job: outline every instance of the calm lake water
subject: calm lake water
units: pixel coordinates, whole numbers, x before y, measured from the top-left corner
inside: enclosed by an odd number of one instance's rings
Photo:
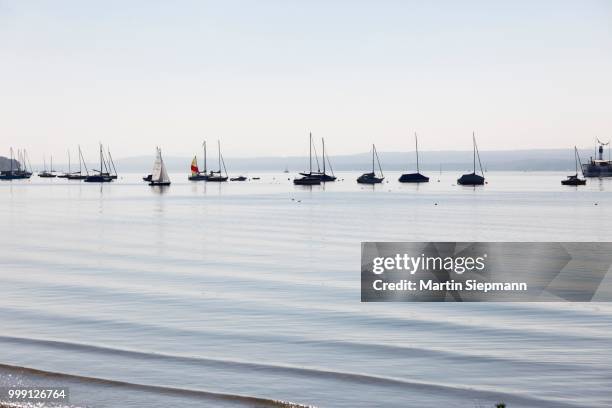
[[[432,174],[429,185],[399,185],[396,173],[387,174],[388,183],[373,187],[356,185],[354,173],[339,173],[341,181],[313,187],[293,186],[287,174],[260,174],[261,180],[217,184],[187,181],[185,174],[171,174],[172,186],[153,189],[139,179],[142,175],[124,175],[115,183],[100,185],[55,179],[0,182],[0,385],[56,384],[70,387],[70,406],[133,407],[274,406],[277,400],[322,407],[490,407],[502,400],[512,407],[612,407],[612,303],[494,303],[476,304],[360,303],[360,241],[612,241],[612,180],[590,180],[585,188],[562,187],[562,173],[488,173],[486,186],[473,189],[454,185],[459,172]]]

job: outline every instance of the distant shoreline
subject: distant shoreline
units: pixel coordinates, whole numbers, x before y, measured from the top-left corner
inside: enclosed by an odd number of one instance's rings
[[[562,149],[482,150],[480,154],[485,170],[492,171],[570,171],[575,168],[573,148]],[[224,158],[228,170],[243,171],[282,171],[287,168],[293,173],[307,169],[309,164],[308,155],[299,156],[235,157]],[[472,168],[472,151],[420,151],[420,169],[431,173],[440,171],[464,171]],[[371,166],[371,153],[367,152],[352,154],[334,155],[333,144],[330,144],[330,160],[334,171],[361,171]],[[415,151],[406,151],[402,152],[378,152],[383,171],[408,171],[416,168]],[[131,172],[140,173],[151,169],[154,153],[131,157],[118,158],[114,160],[119,172],[127,173]],[[203,167],[202,151],[195,149],[192,155],[164,155],[164,161],[169,172],[188,172],[192,158],[197,155],[198,164]],[[67,156],[54,156],[54,169],[62,171],[68,169]],[[594,149],[580,149],[579,154],[583,163],[587,162],[595,153]],[[97,162],[90,151],[85,151],[85,161],[90,168],[95,168]],[[209,168],[218,166],[213,152],[209,152],[207,164]],[[42,169],[43,165],[38,157],[30,163],[35,170]],[[9,165],[9,160],[0,155],[0,169]],[[313,156],[313,166],[317,166],[316,160]],[[609,153],[607,150],[604,155],[607,159]]]

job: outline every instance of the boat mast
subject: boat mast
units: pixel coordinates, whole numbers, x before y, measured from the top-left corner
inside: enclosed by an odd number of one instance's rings
[[[375,174],[375,161],[374,163],[375,157],[375,146],[373,143],[372,148],[372,172],[374,176]]]
[[[475,153],[478,158],[479,166],[482,175],[484,178],[484,172],[481,161],[477,144],[475,140],[475,136],[473,134],[474,147]],[[475,172],[475,162],[474,164],[474,174]]]
[[[418,142],[417,134],[415,131],[415,145],[416,157],[417,169],[417,173],[420,173],[419,164],[418,144]]]
[[[115,165],[109,148],[107,148],[109,160],[109,176],[110,174],[110,167],[111,165],[114,172],[115,175],[117,175],[117,173]]]
[[[578,159],[577,152],[577,148],[575,145],[574,149],[575,149],[574,153],[575,159],[576,173],[576,177],[578,174]]]
[[[326,173],[325,171],[326,169],[326,164],[325,147],[324,138],[322,138],[322,150],[323,168],[323,175],[327,174]]]
[[[89,175],[88,170],[88,169],[84,160],[80,146],[81,145],[78,145],[79,155],[79,172],[80,176],[82,174],[81,161],[86,170],[86,174]]]
[[[13,149],[11,146],[10,151],[10,173],[12,176],[13,170]]]
[[[158,152],[160,164],[160,180],[161,182],[165,182],[166,181],[164,175],[165,177],[165,167],[162,156],[161,150],[162,149],[158,147]]]
[[[312,175],[312,134],[310,131],[309,138],[309,175]]]
[[[220,152],[221,162],[223,166],[224,173],[226,178],[228,177],[226,166],[224,160],[224,159],[221,153]],[[221,177],[221,172],[220,175]]]
[[[475,135],[473,131],[473,168],[474,174],[476,174],[475,171],[476,152],[476,148]]]
[[[575,148],[575,153],[577,161],[577,166],[579,165],[580,168],[583,176],[584,178],[584,172],[581,161],[580,162],[580,157],[576,145]]]
[[[312,138],[311,137],[311,142],[312,150],[313,150],[317,166],[317,173],[321,173],[320,163],[318,159],[318,153],[316,149],[316,145],[312,142]]]
[[[375,148],[375,146],[374,145],[374,149],[376,156],[376,157],[378,164],[381,175],[381,177],[384,177],[383,170],[382,172],[382,167],[380,163],[379,157]]]
[[[575,145],[575,162],[576,172],[576,176],[578,176],[578,155],[577,148]]]
[[[332,176],[335,176],[331,163],[331,161],[330,161],[328,156],[323,158],[325,159],[323,160],[327,159],[327,163],[329,166],[331,173]]]
[[[71,167],[70,154],[70,149],[67,150],[68,156],[68,160],[69,170],[68,172],[70,175],[71,171]]]
[[[207,172],[206,163],[206,141],[203,141],[203,155],[204,159],[203,168],[203,172],[205,173]]]

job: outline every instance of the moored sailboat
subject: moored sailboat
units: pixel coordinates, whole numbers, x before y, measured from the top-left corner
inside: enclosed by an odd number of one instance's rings
[[[561,181],[561,184],[564,185],[577,186],[586,184],[586,179],[580,179],[578,175],[579,164],[581,169],[583,169],[583,167],[581,163],[580,164],[580,160],[577,148],[575,145],[575,159],[576,171],[575,175],[571,175],[566,177],[566,179]]]
[[[322,137],[322,161],[323,167],[322,172],[319,167],[318,156],[315,148],[315,156],[317,163],[317,172],[313,172],[312,170],[308,173],[299,173],[306,177],[318,179],[323,182],[331,182],[336,180],[336,176],[334,175],[332,167],[329,158],[326,154],[325,147],[325,142]],[[329,165],[329,167],[331,174],[328,174],[326,170],[326,165]],[[313,147],[312,142],[312,136],[310,133],[310,142]],[[312,156],[312,149],[311,154]]]
[[[71,164],[70,155],[70,151],[69,148],[67,152],[68,162],[68,171],[61,174],[56,177],[60,178],[65,178],[67,179],[71,173]]]
[[[88,175],[84,178],[84,182],[96,182],[100,183],[107,182],[113,182],[113,177],[109,174],[108,167],[104,158],[103,147],[101,143],[99,148],[100,160],[100,170],[94,169],[93,171],[98,174]]]
[[[484,174],[476,142],[474,132],[473,135],[473,172],[471,173],[462,175],[456,182],[460,185],[470,185],[468,186],[484,185],[485,179],[483,176],[476,174],[476,157],[478,157],[479,166],[481,174]]]
[[[369,173],[365,173],[361,175],[361,176],[357,178],[357,182],[361,184],[376,184],[381,183],[384,179],[384,177],[378,156],[376,150],[374,143],[372,146],[372,171]],[[380,177],[377,177],[375,171],[375,158],[378,162],[378,166],[380,173]]]
[[[320,177],[313,177],[312,166],[312,150],[313,146],[312,141],[312,135],[310,132],[309,137],[309,172],[307,173],[303,172],[299,174],[303,176],[299,178],[294,178],[293,183],[296,185],[320,185],[321,181]]]
[[[29,179],[33,173],[31,169],[31,164],[28,169],[29,159],[27,155],[27,151],[24,149],[18,149],[17,169],[15,173],[19,179]]]
[[[419,163],[418,140],[416,132],[415,133],[415,143],[416,161],[417,173],[412,173],[402,174],[399,179],[399,182],[406,183],[418,183],[429,182],[429,177],[424,176],[420,172]]]
[[[50,160],[51,161],[50,166],[50,171],[47,171],[46,166],[46,161],[44,155],[43,158],[44,170],[41,172],[39,172],[38,176],[42,178],[54,178],[57,176],[54,172],[53,168],[53,164],[52,155]]]
[[[19,149],[18,152],[18,160],[14,160],[14,152],[12,146],[10,149],[9,170],[4,170],[0,171],[0,180],[5,180],[28,179],[31,177],[32,173],[28,168],[26,163],[27,155],[24,149],[22,153]],[[23,170],[22,166],[21,161],[23,161]]]
[[[154,186],[166,186],[171,184],[164,162],[162,156],[161,149],[158,147],[156,147],[157,153],[153,168],[149,185]]]
[[[78,148],[79,156],[79,168],[78,172],[69,173],[67,177],[68,180],[82,180],[86,179],[89,175],[88,169],[83,157],[81,149],[79,144]],[[83,174],[82,170],[83,166],[85,169],[85,174]]]
[[[218,141],[218,156],[219,170],[215,171],[211,170],[209,175],[206,180],[212,182],[226,182],[228,179],[227,171],[225,165],[221,152],[220,141]]]
[[[207,160],[206,141],[203,141],[203,171],[199,170],[197,162],[197,156],[194,156],[191,165],[191,175],[187,177],[189,181],[204,181],[208,180],[207,167]]]

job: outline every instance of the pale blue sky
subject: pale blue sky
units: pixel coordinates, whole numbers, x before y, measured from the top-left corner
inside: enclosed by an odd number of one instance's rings
[[[419,131],[422,150],[470,149],[471,130],[476,130],[481,149],[590,146],[594,137],[612,138],[612,1],[263,1],[10,1],[0,0],[0,154],[7,154],[9,145],[28,148],[35,162],[45,153],[64,157],[66,148],[80,143],[93,156],[98,139],[110,144],[116,157],[154,153],[154,145],[160,145],[168,155],[197,153],[203,137],[211,141],[221,138],[226,156],[301,155],[307,153],[307,133],[325,137],[331,153],[364,152],[374,141],[380,151],[413,149],[412,132]]]

